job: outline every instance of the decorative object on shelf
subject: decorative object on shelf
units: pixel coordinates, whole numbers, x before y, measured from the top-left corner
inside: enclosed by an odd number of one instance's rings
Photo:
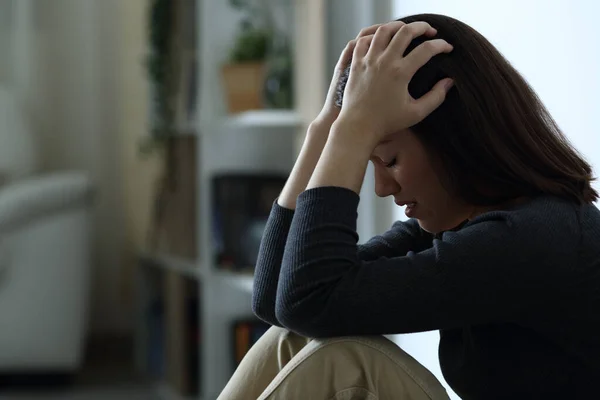
[[[197,93],[196,71],[195,18],[189,18],[196,14],[197,0],[152,0],[149,10],[148,21],[148,34],[150,49],[146,62],[146,68],[151,87],[152,98],[151,121],[152,132],[141,146],[142,155],[157,151],[164,160],[164,170],[157,186],[151,227],[148,239],[150,249],[184,257],[196,257],[196,228],[188,221],[195,221],[196,205],[195,197],[196,147],[195,128],[191,122],[194,118]]]
[[[212,183],[213,187],[213,227],[212,234],[215,252],[215,264],[220,268],[241,272],[248,270],[252,271],[256,262],[263,232],[273,203],[285,184],[286,176],[277,174],[249,173],[226,173],[214,176]]]
[[[233,348],[232,349],[233,358],[232,373],[233,373],[252,346],[262,337],[271,326],[263,321],[253,318],[251,319],[243,319],[235,320],[232,325]]]
[[[230,5],[245,14],[241,20],[237,35],[227,64],[223,65],[221,70],[226,96],[228,111],[234,113],[263,108],[263,88],[265,76],[265,67],[267,54],[272,35],[269,25],[266,21],[264,9],[254,5],[250,0],[230,0]]]

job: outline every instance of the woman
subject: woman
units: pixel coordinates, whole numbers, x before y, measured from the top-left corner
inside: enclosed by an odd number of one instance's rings
[[[343,52],[323,111],[311,125],[295,167],[274,207],[261,245],[253,299],[255,314],[275,326],[251,350],[222,394],[222,399],[425,399],[448,398],[444,390],[431,374],[398,348],[379,335],[440,330],[439,359],[446,380],[462,399],[553,398],[588,398],[600,372],[600,311],[600,214],[596,207],[590,165],[571,147],[528,84],[488,41],[466,24],[441,15],[415,15],[365,30]],[[395,223],[388,232],[357,246],[356,221],[360,187],[369,160],[374,165],[377,195],[394,197],[396,203],[405,207],[409,221]],[[347,84],[340,77],[351,59]],[[343,94],[340,110],[335,107],[336,93]]]

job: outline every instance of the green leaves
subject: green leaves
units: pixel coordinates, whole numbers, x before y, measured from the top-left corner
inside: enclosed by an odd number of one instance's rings
[[[265,29],[254,28],[250,27],[241,31],[238,36],[231,53],[231,61],[237,63],[259,61],[266,59],[271,37],[270,32]]]
[[[239,26],[235,41],[230,53],[230,61],[233,63],[242,63],[247,62],[262,61],[266,59],[272,36],[269,24],[269,20],[268,16],[269,10],[262,6],[258,6],[256,0],[229,0],[230,5],[234,8],[243,13]]]
[[[174,78],[172,69],[171,52],[171,36],[173,28],[173,0],[153,0],[149,9],[147,24],[149,44],[149,53],[145,60],[146,72],[151,84],[152,117],[153,123],[149,141],[141,145],[140,152],[150,152],[167,138],[171,133],[174,116],[174,108],[172,102],[172,85]]]
[[[230,5],[234,8],[241,9],[248,8],[250,5],[248,0],[229,0]]]

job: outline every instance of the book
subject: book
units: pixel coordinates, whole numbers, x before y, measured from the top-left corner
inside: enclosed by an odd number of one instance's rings
[[[232,330],[233,342],[233,351],[234,359],[233,358],[234,371],[250,349],[262,336],[270,327],[270,325],[258,319],[247,319],[245,320],[237,320],[233,322]]]
[[[224,174],[213,177],[213,224],[212,228],[215,264],[222,268],[238,271],[253,270],[257,259],[261,240],[273,203],[283,188],[288,176],[269,174]]]

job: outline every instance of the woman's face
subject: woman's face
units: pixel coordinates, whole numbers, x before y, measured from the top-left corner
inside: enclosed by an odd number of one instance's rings
[[[381,197],[393,196],[397,205],[407,205],[406,212],[408,217],[417,219],[421,227],[428,232],[436,233],[454,228],[467,219],[473,216],[475,208],[452,196],[445,190],[432,165],[425,149],[414,133],[408,129],[390,136],[386,141],[380,143],[373,152],[371,159],[374,165],[375,177],[375,193]]]

